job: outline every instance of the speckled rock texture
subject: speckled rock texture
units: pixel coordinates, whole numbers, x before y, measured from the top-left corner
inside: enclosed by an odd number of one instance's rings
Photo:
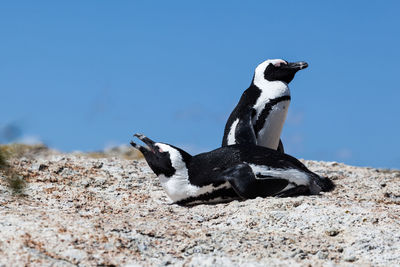
[[[13,194],[1,178],[0,183],[0,266],[94,266],[98,265],[119,266],[348,266],[400,266],[400,171],[355,167],[333,162],[302,161],[314,172],[332,179],[338,185],[334,191],[316,196],[303,196],[288,198],[262,198],[211,205],[201,205],[186,207],[171,204],[155,176],[143,160],[128,160],[116,157],[95,158],[82,154],[64,154],[52,153],[14,159],[11,163],[25,179],[27,183],[22,195]]]

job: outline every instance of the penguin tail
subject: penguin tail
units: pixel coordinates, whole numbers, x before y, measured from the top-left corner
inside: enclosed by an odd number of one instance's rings
[[[335,184],[329,178],[325,177],[320,177],[319,175],[317,182],[317,184],[322,188],[320,189],[324,192],[329,192],[335,189]]]

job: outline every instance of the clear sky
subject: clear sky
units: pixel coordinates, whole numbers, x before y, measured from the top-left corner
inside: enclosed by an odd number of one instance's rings
[[[286,152],[300,158],[343,162],[354,165],[393,168],[400,169],[400,86],[398,80],[400,73],[400,1],[196,1],[97,1],[1,1],[0,9],[0,142],[41,140],[50,146],[65,151],[81,150],[86,151],[100,150],[111,145],[128,144],[133,133],[141,132],[156,140],[180,146],[193,153],[210,150],[220,146],[226,119],[251,81],[254,68],[267,58],[282,58],[288,61],[304,60],[309,63],[309,68],[298,73],[290,85],[292,100],[282,136]]]

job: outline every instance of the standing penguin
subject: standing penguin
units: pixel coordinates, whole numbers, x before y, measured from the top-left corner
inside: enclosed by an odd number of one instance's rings
[[[307,169],[302,163],[293,157],[264,147],[252,145],[233,145],[219,148],[212,151],[193,156],[179,148],[168,144],[155,142],[141,134],[134,135],[148,146],[138,145],[132,141],[131,145],[141,151],[150,167],[160,180],[162,186],[171,200],[178,204],[192,204],[208,202],[218,202],[241,198],[247,199],[270,196],[291,196],[303,194],[317,194],[322,191],[331,191],[335,185],[327,178],[321,177]]]
[[[284,154],[283,144],[280,139],[281,132],[285,121],[291,98],[288,85],[294,77],[297,71],[308,67],[307,62],[300,62],[290,63],[281,59],[274,59],[265,61],[256,67],[253,79],[251,85],[242,95],[239,102],[231,114],[226,124],[223,139],[222,146],[237,144],[254,144],[276,150]]]

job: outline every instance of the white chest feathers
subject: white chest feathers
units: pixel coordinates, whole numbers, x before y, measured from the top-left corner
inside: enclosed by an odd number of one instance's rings
[[[175,202],[192,197],[196,197],[205,194],[210,193],[216,190],[224,188],[230,188],[230,184],[227,182],[217,187],[210,185],[200,187],[190,184],[189,179],[188,181],[188,176],[183,176],[175,174],[171,177],[166,177],[163,175],[158,176],[160,180],[162,186],[166,192],[169,198],[174,202]]]
[[[169,145],[161,143],[154,144],[161,150],[169,153],[170,160],[172,166],[175,171],[172,176],[168,177],[163,174],[158,175],[161,184],[167,194],[171,200],[175,202],[189,198],[194,197],[200,196],[204,194],[210,193],[216,190],[224,188],[229,188],[230,184],[227,182],[214,188],[212,184],[204,186],[197,186],[190,183],[188,169],[185,161],[183,160],[181,152],[174,148]]]
[[[252,122],[254,126],[259,119],[264,119],[263,127],[256,133],[257,137],[257,144],[266,147],[273,149],[277,149],[279,142],[282,130],[287,114],[290,100],[286,100],[275,103],[276,99],[287,96],[290,96],[290,90],[286,83],[279,81],[270,82],[265,80],[262,80],[255,83],[262,91],[254,106],[256,114]],[[265,118],[261,115],[266,112],[265,108],[270,108],[268,115]],[[263,121],[259,121],[258,123],[263,123]]]
[[[290,96],[290,91],[286,83],[278,81],[271,82],[262,80],[255,84],[261,89],[261,93],[256,102],[252,108],[256,111],[252,120],[252,124],[255,130],[256,123],[263,125],[263,127],[256,132],[257,140],[257,145],[258,145],[273,149],[277,149],[279,143],[280,137],[287,114],[290,102],[287,98],[284,100],[276,102],[276,100],[282,97]],[[227,144],[230,145],[236,144],[236,140],[235,136],[236,128],[239,122],[239,117],[231,125],[227,138]],[[268,116],[263,116],[264,112],[268,112]]]
[[[257,134],[257,143],[258,145],[273,149],[277,149],[279,143],[280,137],[287,114],[290,101],[286,100],[273,105],[268,115],[265,119],[264,125]],[[253,126],[258,118],[258,117],[256,116],[253,121]]]
[[[275,99],[284,96],[290,96],[290,91],[288,86],[286,83],[279,81],[274,81],[270,82],[270,81],[263,80],[258,82],[254,82],[255,85],[261,90],[261,94],[258,98],[254,107],[255,109],[264,108],[265,103],[272,99]]]

